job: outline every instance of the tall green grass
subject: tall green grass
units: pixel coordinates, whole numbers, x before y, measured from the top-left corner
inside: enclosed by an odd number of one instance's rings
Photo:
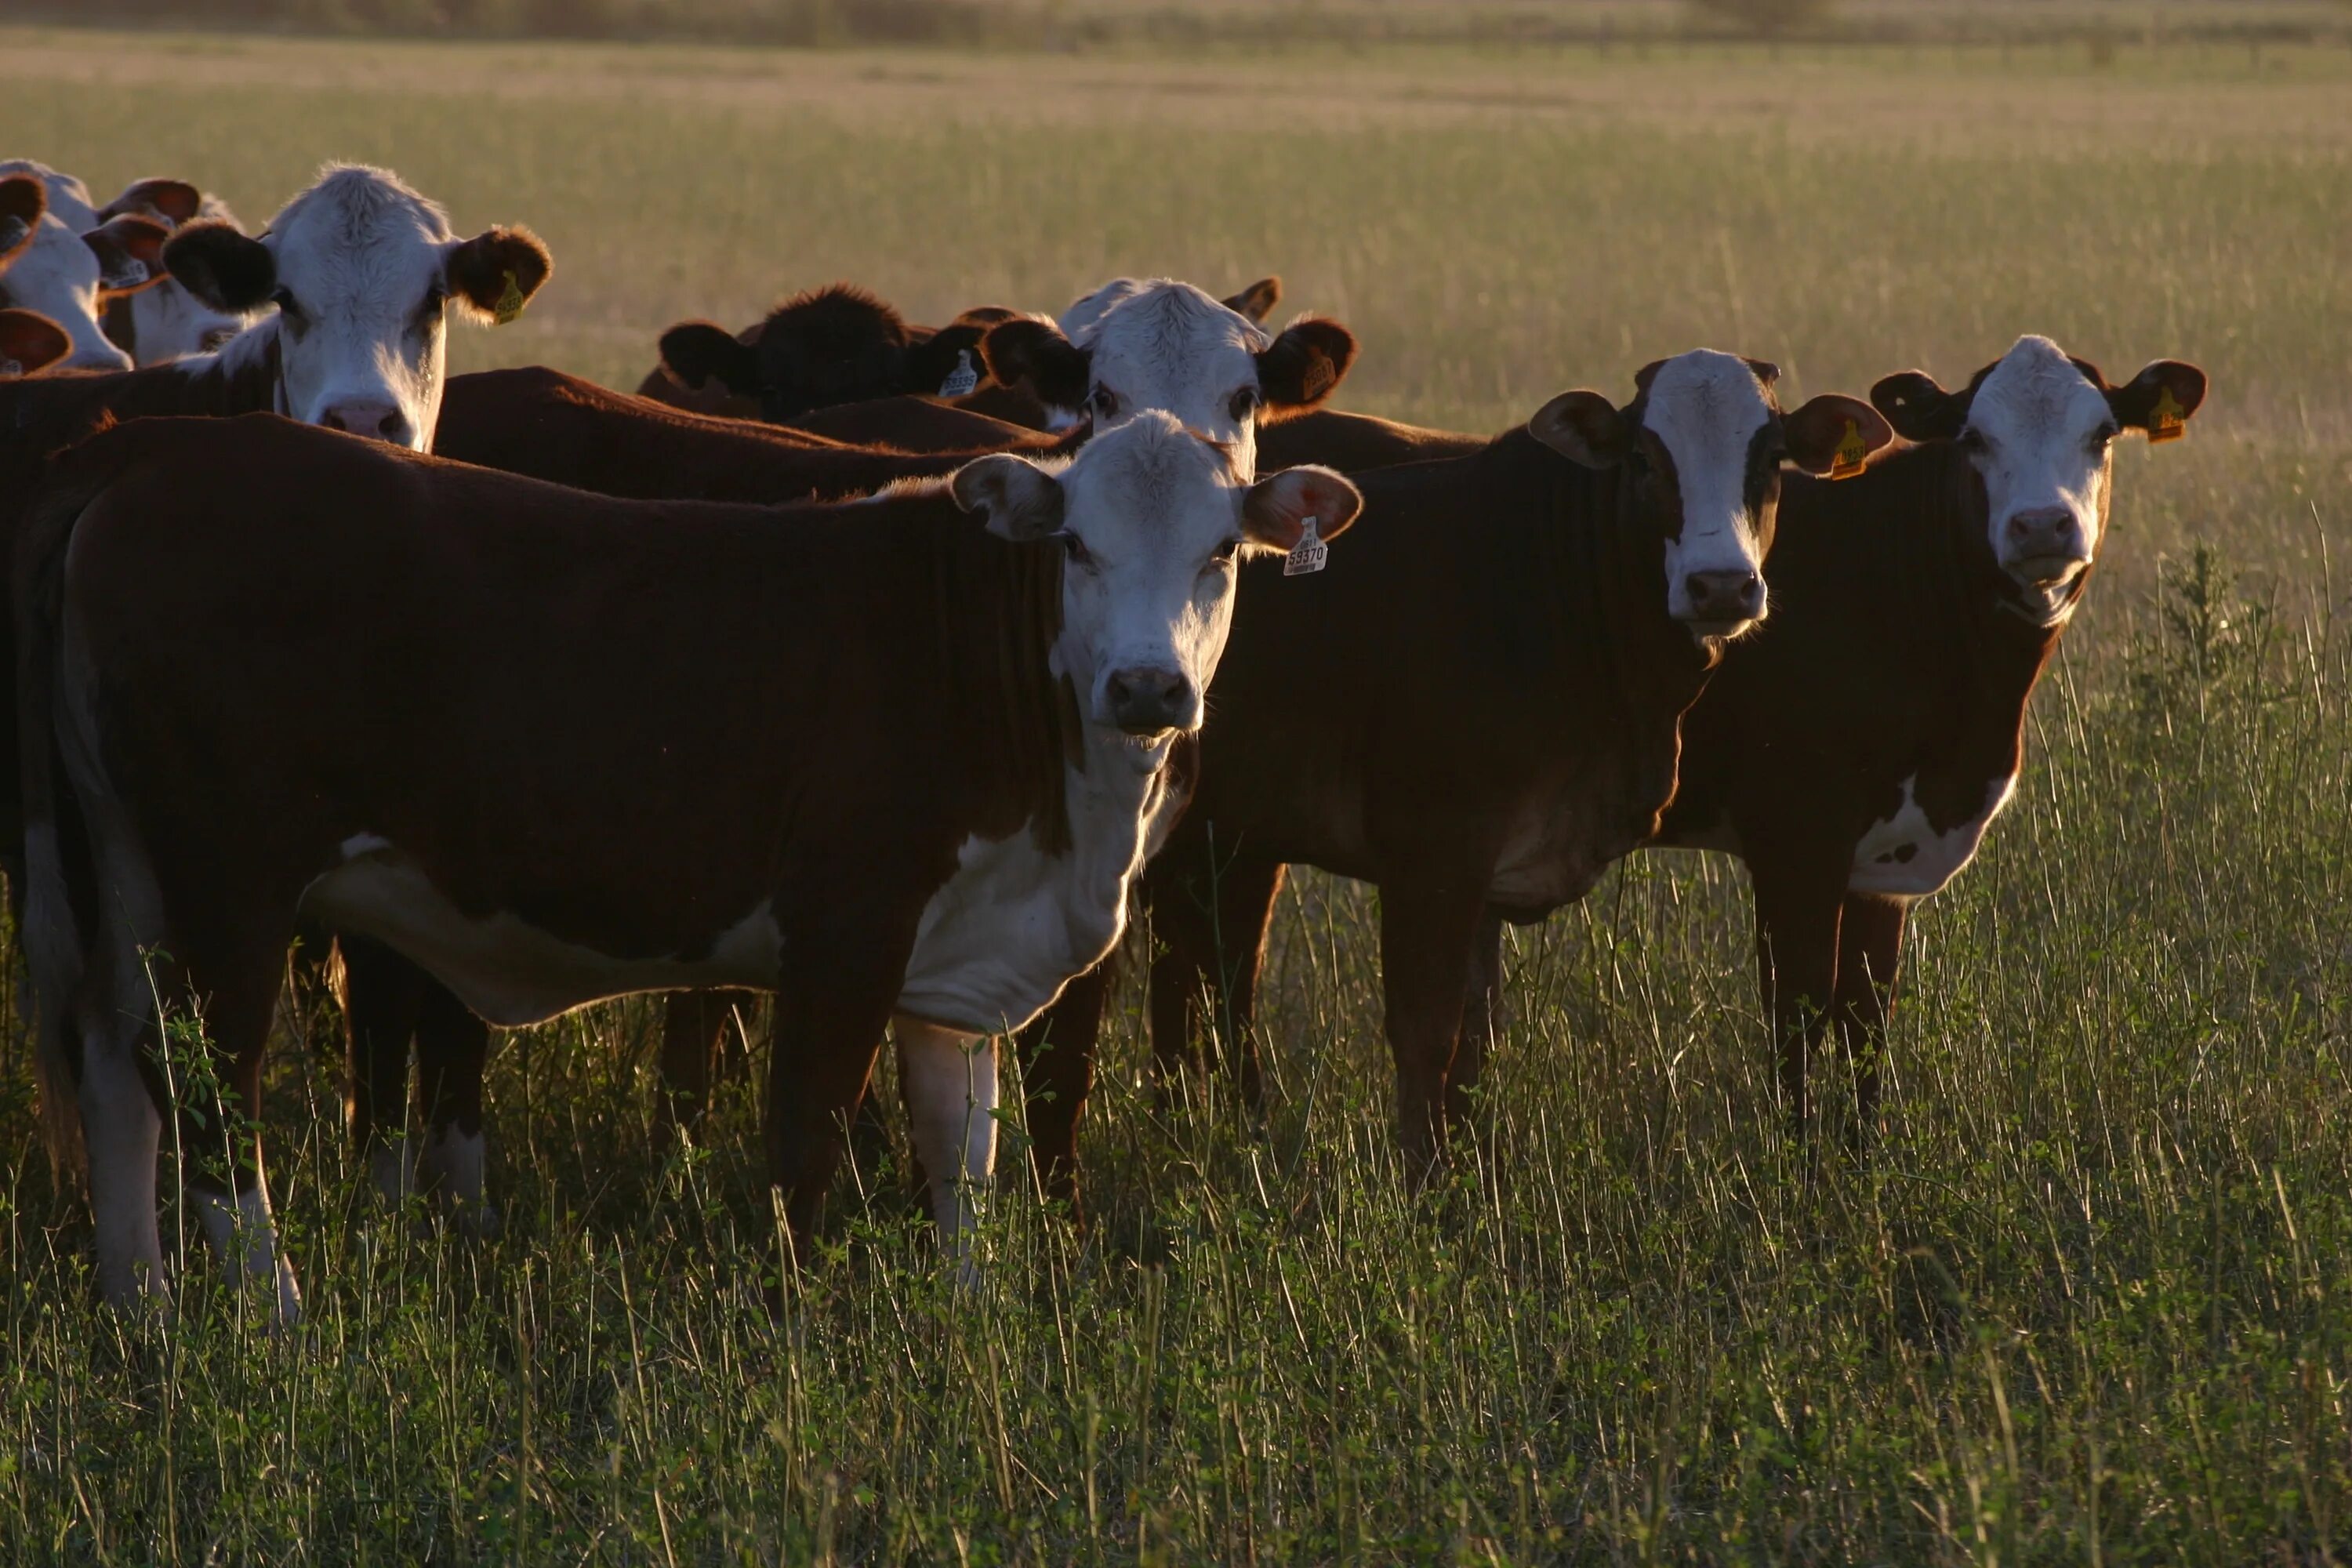
[[[2352,176],[2342,144],[2181,133],[2163,142],[1837,132],[1842,107],[1884,84],[1826,66],[1816,123],[1759,131],[1713,83],[1684,132],[1492,117],[1318,128],[1295,100],[1041,125],[963,100],[951,125],[643,100],[587,71],[572,91],[142,89],[135,113],[92,115],[90,91],[10,81],[0,141],[112,183],[167,167],[204,180],[258,221],[328,153],[393,163],[469,225],[530,221],[557,250],[557,280],[519,327],[457,340],[467,363],[544,360],[627,385],[675,316],[748,317],[774,291],[845,273],[933,317],[983,300],[1046,307],[1113,271],[1173,272],[1229,288],[1271,268],[1365,340],[1349,403],[1457,426],[1501,426],[1570,384],[1622,391],[1641,362],[1703,342],[1780,358],[1810,393],[1921,363],[1955,383],[2031,329],[2126,372],[2165,353],[2203,363],[2216,387],[2188,443],[2120,454],[2116,528],[2099,581],[2032,708],[2028,773],[1979,862],[1918,914],[1890,1047],[1889,1137],[1866,1170],[1811,1162],[1781,1137],[1738,868],[1704,856],[1636,857],[1578,908],[1514,939],[1490,1163],[1410,1199],[1389,1139],[1371,894],[1310,875],[1286,896],[1263,1009],[1276,1092],[1256,1116],[1208,1083],[1165,1105],[1143,1086],[1139,994],[1121,992],[1084,1140],[1095,1226],[1077,1239],[1026,1189],[1015,1126],[974,1289],[950,1284],[887,1158],[838,1189],[824,1257],[787,1267],[740,1089],[690,1149],[654,1132],[648,1004],[611,1005],[506,1040],[492,1064],[499,1237],[470,1242],[374,1209],[334,1130],[335,1069],[289,1035],[264,1112],[310,1322],[281,1344],[198,1258],[168,1337],[91,1310],[83,1211],[53,1190],[34,1150],[20,1044],[0,1079],[0,1146],[11,1151],[0,1268],[0,1560],[111,1563],[2325,1562],[2352,1553],[2352,1066],[2344,983],[2352,966],[2352,534],[2341,225]],[[2097,123],[2109,87],[2062,79]]]

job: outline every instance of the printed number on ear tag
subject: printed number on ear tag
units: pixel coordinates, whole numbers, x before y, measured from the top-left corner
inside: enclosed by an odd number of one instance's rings
[[[147,264],[135,258],[126,258],[121,262],[120,271],[104,280],[107,286],[113,289],[128,289],[146,282],[151,275]]]
[[[516,271],[507,268],[504,272],[505,288],[494,307],[494,324],[502,325],[509,323],[519,317],[525,306],[525,299],[520,288]]]
[[[1834,481],[1855,478],[1864,471],[1869,449],[1856,421],[1848,419],[1843,436],[1834,452],[1828,477]]]
[[[1304,520],[1301,540],[1285,558],[1284,574],[1286,577],[1321,572],[1325,567],[1328,556],[1328,544],[1318,537],[1318,520],[1310,515]]]
[[[2151,414],[2148,430],[2148,437],[2152,445],[2181,438],[2185,434],[2185,412],[2168,387],[2160,388],[2158,399]]]
[[[937,395],[945,398],[957,398],[970,394],[977,388],[979,374],[971,363],[970,350],[960,350],[956,365],[940,384]]]

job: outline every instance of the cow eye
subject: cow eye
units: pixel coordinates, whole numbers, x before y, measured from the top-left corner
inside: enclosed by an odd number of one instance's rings
[[[2089,448],[2095,455],[2104,452],[2119,433],[2119,426],[2110,421],[2094,431],[2088,442]]]
[[[1243,542],[1237,537],[1226,539],[1215,547],[1212,553],[1212,559],[1218,563],[1228,563],[1234,560]]]
[[[429,287],[420,304],[419,310],[420,315],[437,316],[443,310],[447,298],[446,287],[436,283]]]
[[[1963,429],[1957,439],[1957,445],[1962,451],[1971,454],[1980,454],[1989,450],[1990,444],[1989,438],[1980,431],[1972,426]]]
[[[289,289],[281,287],[273,291],[271,300],[283,314],[290,317],[301,314],[297,300]]]
[[[1075,532],[1064,531],[1056,536],[1062,543],[1066,558],[1073,563],[1084,566],[1091,565],[1093,559],[1083,541]]]
[[[1250,418],[1260,405],[1260,395],[1255,387],[1245,387],[1234,392],[1229,403],[1230,416],[1236,423]]]
[[[1089,400],[1089,406],[1097,417],[1107,419],[1116,415],[1118,405],[1118,399],[1116,394],[1107,387],[1098,385],[1094,390]]]

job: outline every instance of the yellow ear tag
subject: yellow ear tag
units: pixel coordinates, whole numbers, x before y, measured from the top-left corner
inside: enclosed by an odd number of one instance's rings
[[[526,302],[514,270],[509,269],[504,271],[505,289],[494,306],[494,321],[496,325],[505,325],[516,320],[523,310]]]
[[[2161,387],[2157,404],[2151,413],[2148,429],[2148,437],[2152,445],[2181,438],[2185,434],[2185,412],[2168,387]]]
[[[1845,433],[1834,452],[1828,478],[1833,480],[1841,480],[1858,476],[1864,471],[1869,449],[1855,420],[1846,421]]]

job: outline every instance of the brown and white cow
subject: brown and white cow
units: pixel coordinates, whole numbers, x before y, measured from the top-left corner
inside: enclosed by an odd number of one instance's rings
[[[1146,414],[1100,436],[1058,471],[1006,455],[856,504],[793,510],[612,500],[264,418],[135,422],[95,437],[56,464],[19,556],[20,694],[27,719],[32,912],[26,923],[49,1083],[74,1085],[85,1128],[102,1291],[121,1303],[165,1290],[155,1197],[163,1111],[153,1076],[156,994],[201,1012],[226,1084],[250,1107],[288,939],[302,912],[396,947],[496,1023],[524,1025],[604,996],[705,983],[776,989],[766,1137],[769,1168],[803,1243],[887,1024],[908,1044],[916,1126],[943,1227],[959,1236],[992,1157],[993,1033],[1024,1021],[1116,941],[1176,735],[1199,725],[1246,552],[1296,546],[1311,515],[1328,538],[1356,512],[1356,491],[1335,473],[1297,469],[1254,482],[1170,417]],[[257,1143],[226,1184],[195,1159],[184,1174],[215,1245],[291,1321],[299,1297],[271,1220]]]
[[[182,284],[160,271],[152,287],[106,296],[98,320],[107,340],[121,349],[134,365],[146,366],[216,348],[250,324],[250,316],[216,310],[195,299]],[[236,222],[226,205],[186,182],[169,178],[136,179],[112,200],[100,206],[80,179],[26,160],[0,166],[0,170],[21,169],[41,178],[49,192],[51,208],[72,234],[86,234],[127,213],[153,220],[170,230],[200,218]]]
[[[1612,860],[1650,837],[1675,789],[1678,724],[1724,648],[1768,613],[1760,574],[1773,534],[1784,461],[1826,471],[1851,425],[1869,448],[1893,438],[1870,405],[1832,394],[1783,415],[1773,395],[1774,367],[1702,349],[1644,368],[1625,409],[1591,391],[1566,393],[1473,455],[1358,474],[1366,507],[1344,562],[1296,576],[1276,563],[1252,567],[1201,752],[1194,798],[1144,879],[1161,955],[1151,968],[1151,1035],[1163,1069],[1179,1064],[1193,1039],[1203,994],[1220,1009],[1255,1093],[1250,1026],[1265,931],[1286,865],[1304,862],[1379,885],[1388,1039],[1396,1063],[1398,1131],[1416,1173],[1435,1157],[1454,1110],[1455,1052],[1481,922],[1491,907],[1528,920],[1580,897]],[[1033,1068],[1029,1126],[1051,1189],[1075,1200],[1075,1130],[1088,1085],[1100,987],[1079,984],[1041,1026],[1047,1044]]]
[[[71,339],[57,322],[37,311],[16,308],[0,308],[0,380],[32,374],[63,360],[72,348]],[[0,275],[29,247],[47,209],[46,190],[40,179],[27,174],[0,174]]]
[[[162,251],[171,231],[163,224],[144,216],[124,214],[85,234],[76,234],[51,211],[33,223],[0,279],[0,305],[48,319],[66,337],[70,346],[61,363],[69,369],[128,370],[131,359],[104,335],[101,320],[109,300],[154,287],[163,279]]]
[[[1857,1136],[1867,1132],[1877,1094],[1877,1044],[1891,1002],[1908,910],[1967,865],[2016,785],[2029,696],[2087,586],[2105,531],[2113,488],[2112,443],[2127,430],[2169,440],[2203,403],[2208,380],[2194,365],[2159,359],[2120,387],[2044,337],[2026,336],[1956,394],[1915,371],[1880,381],[1872,396],[1900,434],[1922,444],[1885,455],[1847,484],[1793,478],[1781,499],[1779,538],[1768,573],[1779,605],[1769,635],[1737,646],[1685,722],[1681,787],[1655,843],[1733,852],[1749,866],[1757,916],[1760,983],[1776,1033],[1786,1109],[1801,1129],[1811,1111],[1806,1071],[1833,1017],[1856,1068]]]

